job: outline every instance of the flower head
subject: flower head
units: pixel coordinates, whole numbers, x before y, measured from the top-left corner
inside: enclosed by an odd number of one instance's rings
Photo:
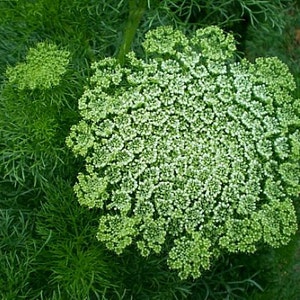
[[[94,72],[90,86],[80,100],[82,121],[72,128],[68,143],[75,153],[85,156],[87,164],[86,175],[80,174],[75,189],[82,205],[102,207],[97,238],[119,254],[130,244],[135,243],[143,256],[152,252],[159,253],[168,239],[169,267],[177,269],[182,279],[190,276],[199,277],[202,269],[208,269],[212,260],[222,252],[254,252],[258,243],[263,242],[275,247],[287,243],[291,236],[296,230],[296,218],[292,198],[299,193],[299,113],[295,109],[295,102],[290,93],[295,86],[292,76],[285,65],[276,58],[258,59],[254,64],[247,61],[233,62],[235,46],[231,35],[225,35],[217,26],[199,30],[190,39],[174,29],[162,27],[148,33],[144,44],[146,60],[140,59],[130,52],[124,67],[120,67],[115,59],[107,58],[93,65]]]

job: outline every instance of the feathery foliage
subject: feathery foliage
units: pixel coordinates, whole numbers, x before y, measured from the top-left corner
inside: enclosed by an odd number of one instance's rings
[[[30,189],[43,190],[48,181],[55,173],[66,174],[71,165],[70,154],[65,147],[64,139],[70,123],[77,117],[75,95],[81,88],[71,83],[75,81],[71,72],[70,55],[68,51],[58,49],[57,45],[46,43],[40,43],[30,49],[25,61],[7,69],[6,74],[7,79],[1,92],[0,115],[0,168],[3,181],[11,183],[16,187],[21,186]],[[67,83],[75,88],[70,92]]]
[[[29,278],[34,271],[34,264],[37,251],[34,244],[32,236],[33,218],[34,220],[33,213],[24,210],[2,209],[0,211],[0,270],[1,274],[0,285],[0,298],[6,300],[31,298],[31,294],[32,288],[29,283],[30,282]],[[36,250],[35,254],[32,254],[32,249]]]
[[[65,299],[69,298],[78,299],[105,299],[106,290],[112,290],[115,286],[117,272],[115,264],[111,256],[103,246],[90,237],[95,236],[97,217],[93,216],[80,207],[74,198],[71,185],[67,182],[60,179],[56,179],[52,186],[48,186],[46,191],[45,198],[47,200],[42,206],[36,217],[36,236],[37,242],[41,250],[36,258],[35,271],[30,278],[31,285],[46,299],[50,299],[59,293],[59,299]]]

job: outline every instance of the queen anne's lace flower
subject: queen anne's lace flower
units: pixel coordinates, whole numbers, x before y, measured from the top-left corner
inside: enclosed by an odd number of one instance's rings
[[[180,32],[167,27],[162,27],[148,33],[144,42],[145,59],[139,59],[132,53],[128,54],[125,66],[121,67],[114,58],[108,58],[93,64],[94,74],[91,79],[91,84],[79,101],[82,120],[73,127],[67,142],[76,155],[83,155],[86,161],[86,171],[79,175],[75,190],[81,204],[102,209],[97,237],[110,249],[120,253],[133,242],[144,256],[160,252],[163,247],[169,252],[168,265],[173,269],[177,269],[181,278],[190,276],[199,277],[203,269],[208,269],[212,261],[222,252],[254,252],[258,244],[263,242],[274,247],[287,243],[296,230],[297,224],[292,200],[299,192],[299,166],[300,142],[299,101],[292,98],[291,92],[296,86],[287,66],[275,58],[258,59],[254,64],[247,61],[234,62],[233,57],[235,49],[233,38],[215,27],[198,30],[190,40]]]

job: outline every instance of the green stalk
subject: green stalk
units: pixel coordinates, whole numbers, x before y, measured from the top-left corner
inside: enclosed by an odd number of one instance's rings
[[[144,13],[146,9],[147,0],[129,0],[129,15],[127,23],[125,29],[123,39],[123,41],[120,47],[117,58],[121,65],[123,65],[125,60],[125,55],[130,51],[133,40],[138,27]]]

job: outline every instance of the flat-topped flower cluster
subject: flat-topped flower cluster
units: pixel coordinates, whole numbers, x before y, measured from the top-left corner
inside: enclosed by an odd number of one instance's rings
[[[180,278],[199,277],[222,252],[254,252],[259,244],[264,243],[276,247],[288,243],[298,226],[292,200],[299,192],[299,159],[300,155],[299,102],[290,95],[296,85],[287,67],[276,58],[257,59],[255,63],[234,61],[235,46],[233,36],[224,34],[218,27],[210,27],[196,31],[193,37],[187,37],[181,32],[168,27],[161,27],[148,33],[144,42],[145,58],[141,59],[130,53],[124,66],[120,66],[114,58],[107,58],[93,64],[94,75],[79,102],[79,107],[82,118],[78,124],[72,127],[67,143],[76,154],[85,157],[86,170],[78,175],[78,182],[74,188],[80,203],[91,208],[101,208],[98,239],[119,254],[129,245],[135,244],[143,256],[167,250],[169,267],[178,270]]]
[[[34,48],[30,48],[26,57],[26,62],[20,63],[13,67],[9,67],[6,72],[9,83],[16,85],[21,90],[27,89],[31,90],[38,89],[49,89],[59,85],[61,77],[67,70],[67,66],[70,60],[70,54],[68,51],[59,49],[56,45],[43,42],[39,42]]]

